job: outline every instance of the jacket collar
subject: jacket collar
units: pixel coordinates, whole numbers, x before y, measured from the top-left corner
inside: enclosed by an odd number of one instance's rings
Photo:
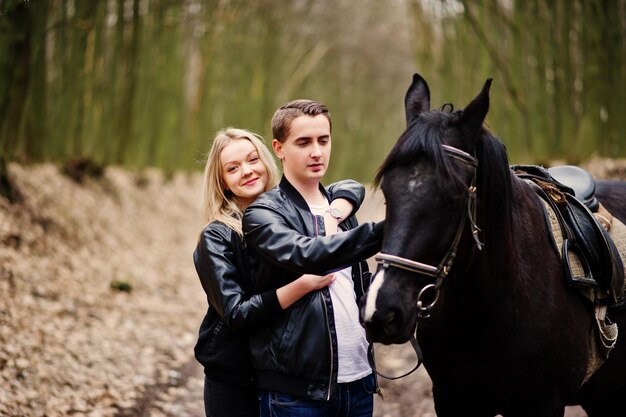
[[[304,210],[310,211],[309,205],[297,190],[287,179],[287,178],[283,175],[279,184],[279,188],[284,191],[289,198],[299,207]],[[330,197],[327,191],[324,186],[320,182],[319,189],[326,198],[330,203]]]

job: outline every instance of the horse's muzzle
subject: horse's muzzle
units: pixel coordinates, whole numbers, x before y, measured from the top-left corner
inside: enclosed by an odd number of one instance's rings
[[[382,285],[385,277],[379,272],[375,276],[369,291],[362,299],[360,313],[360,320],[366,331],[367,339],[371,342],[377,342],[385,344],[401,344],[407,342],[413,334],[417,318],[417,308],[407,309],[403,304],[407,295],[398,293],[396,285]]]

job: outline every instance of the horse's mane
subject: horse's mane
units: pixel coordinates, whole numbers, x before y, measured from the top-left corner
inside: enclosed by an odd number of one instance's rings
[[[478,159],[477,186],[479,209],[478,225],[483,231],[481,238],[488,247],[488,252],[510,250],[511,228],[511,210],[512,198],[511,177],[506,148],[490,131],[487,127],[483,126],[480,130],[474,156]],[[422,114],[407,129],[401,136],[376,173],[374,184],[379,187],[385,174],[394,167],[409,166],[414,162],[417,156],[423,156],[440,174],[438,178],[442,185],[466,188],[468,184],[460,176],[442,147],[444,135],[449,134],[448,124],[451,119],[459,116],[460,111],[449,113],[435,110],[431,112]],[[455,144],[455,139],[451,138],[450,144]]]
[[[493,263],[498,259],[507,259],[507,256],[497,256],[497,253],[514,250],[511,246],[512,232],[512,215],[511,207],[513,203],[511,180],[511,174],[505,145],[492,134],[489,129],[483,126],[476,148],[476,156],[478,160],[477,187],[479,206],[479,217],[477,221],[483,232],[483,238]]]

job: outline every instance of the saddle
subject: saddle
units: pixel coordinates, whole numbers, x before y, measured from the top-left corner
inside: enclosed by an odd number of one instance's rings
[[[571,286],[583,289],[593,289],[598,298],[594,301],[610,306],[614,306],[624,304],[623,296],[624,284],[624,266],[619,252],[604,225],[598,220],[610,215],[595,197],[595,181],[587,171],[575,166],[560,166],[548,169],[539,166],[523,165],[516,165],[511,167],[518,177],[529,182],[544,204],[550,207],[555,214],[563,234],[562,247],[557,247],[557,251],[561,254],[568,282]],[[571,258],[576,258],[576,264],[580,263],[582,271],[573,271]],[[606,215],[593,216],[600,211]]]

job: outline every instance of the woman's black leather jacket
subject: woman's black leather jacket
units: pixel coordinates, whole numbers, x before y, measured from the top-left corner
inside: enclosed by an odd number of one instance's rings
[[[352,216],[340,225],[348,232],[325,236],[323,217],[312,214],[303,198],[284,176],[279,186],[260,196],[245,212],[243,226],[250,258],[255,294],[284,285],[304,273],[324,274],[351,266],[355,292],[358,300],[369,287],[370,277],[365,260],[381,249],[383,223],[370,222],[357,226],[356,218]],[[250,347],[258,384],[260,388],[318,400],[328,400],[336,388],[337,374],[337,337],[335,331],[333,307],[328,287],[309,293],[271,321],[260,323],[250,330]]]
[[[250,266],[246,246],[237,233],[222,222],[216,221],[206,226],[201,235],[193,256],[195,267],[206,295],[209,307],[200,327],[198,340],[194,350],[196,358],[204,367],[205,373],[209,377],[242,385],[252,385],[254,375],[249,352],[247,330],[273,320],[285,314],[280,306],[276,294],[276,286],[259,293],[255,292],[250,280]],[[355,181],[346,180],[332,184],[329,188],[333,198],[345,198],[352,202],[355,207],[354,211],[359,209],[365,194],[364,187]],[[288,284],[289,279],[281,281]],[[290,278],[298,278],[290,274]]]

